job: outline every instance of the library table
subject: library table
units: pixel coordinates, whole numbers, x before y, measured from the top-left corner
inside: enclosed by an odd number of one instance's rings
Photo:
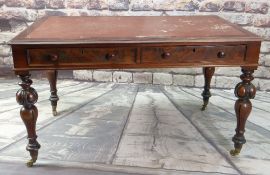
[[[100,68],[105,69],[158,68],[202,67],[205,81],[204,89],[202,93],[203,101],[202,111],[205,109],[211,96],[210,89],[210,83],[216,67],[241,67],[242,73],[240,76],[241,81],[235,86],[235,94],[237,98],[234,106],[237,118],[236,133],[231,140],[234,142],[234,149],[230,151],[231,155],[239,154],[243,144],[246,142],[244,135],[246,121],[251,111],[252,107],[250,99],[254,98],[256,92],[256,88],[251,82],[254,78],[252,74],[257,69],[261,42],[261,38],[217,16],[158,16],[148,17],[144,16],[136,17],[117,16],[111,17],[67,17],[54,16],[42,18],[36,22],[9,42],[10,46],[11,44],[14,63],[14,72],[22,81],[18,84],[21,86],[16,95],[17,102],[22,106],[20,113],[22,119],[26,127],[28,135],[28,144],[26,148],[30,153],[31,159],[26,165],[31,166],[36,162],[40,145],[37,140],[36,127],[36,122],[38,115],[38,110],[35,104],[38,99],[38,94],[32,86],[31,88],[32,81],[29,72],[34,70],[47,71],[48,79],[50,84],[51,92],[50,100],[52,105],[53,114],[57,115],[56,108],[58,99],[56,86],[57,72],[59,70],[95,69]]]

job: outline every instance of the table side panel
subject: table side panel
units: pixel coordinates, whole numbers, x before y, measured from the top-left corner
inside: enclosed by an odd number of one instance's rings
[[[260,54],[261,42],[248,42],[247,45],[246,58],[246,62],[250,63],[251,64],[258,64],[259,56]]]
[[[26,50],[24,46],[18,45],[13,45],[11,46],[12,50],[13,62],[15,70],[16,69],[27,69],[28,67],[27,59],[26,54]]]

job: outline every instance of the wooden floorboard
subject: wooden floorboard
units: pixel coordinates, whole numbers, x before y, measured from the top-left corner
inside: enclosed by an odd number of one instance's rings
[[[122,165],[152,167],[168,169],[173,169],[190,171],[213,172],[237,173],[209,143],[197,133],[195,129],[171,103],[157,86],[151,86],[139,91],[137,96],[134,107],[131,113],[131,117],[116,155],[116,159],[114,160],[114,164]],[[194,153],[191,156],[190,152]]]
[[[139,175],[141,174],[128,173],[114,172],[110,172],[95,170],[80,168],[59,167],[50,165],[51,166],[42,165],[44,166],[39,166],[32,168],[28,168],[23,164],[17,163],[13,164],[7,163],[0,163],[0,173],[4,175],[51,175],[55,174],[60,175]]]
[[[247,123],[246,132],[245,134],[248,141],[244,146],[240,157],[235,158],[230,156],[229,152],[232,147],[231,138],[234,134],[234,129],[236,126],[236,120],[233,114],[216,106],[217,105],[227,105],[227,101],[220,101],[213,104],[209,104],[207,110],[203,112],[200,112],[194,108],[200,107],[201,101],[198,97],[199,94],[197,94],[190,89],[186,88],[177,88],[176,93],[171,92],[170,96],[174,101],[178,107],[193,123],[198,128],[200,133],[204,135],[209,142],[212,143],[221,154],[244,174],[252,174],[256,173],[260,174],[264,174],[270,170],[270,162],[268,158],[270,154],[269,150],[264,149],[270,147],[270,141],[268,129],[266,133],[263,127],[249,127],[254,125],[251,123]],[[193,101],[181,101],[177,99],[177,96],[185,96]],[[261,168],[257,169],[250,168],[251,162],[255,164],[261,165]],[[257,114],[261,114],[257,112],[258,113],[252,113],[256,119],[256,115]],[[264,126],[264,123],[259,124]],[[170,89],[171,87],[167,88]]]
[[[39,110],[39,116],[37,124],[38,139],[42,146],[40,152],[38,161],[35,167],[31,169],[25,168],[23,161],[29,159],[29,154],[25,150],[26,141],[25,128],[19,116],[20,106],[16,103],[14,95],[19,87],[16,79],[0,79],[0,103],[2,107],[0,111],[0,174],[15,175],[20,170],[22,175],[35,174],[68,174],[124,175],[147,174],[172,175],[192,174],[197,175],[214,174],[263,174],[268,175],[270,171],[270,134],[269,103],[270,95],[266,92],[258,92],[258,98],[253,101],[253,110],[248,120],[246,128],[246,134],[247,141],[239,157],[233,158],[228,153],[233,146],[231,138],[234,134],[236,123],[233,106],[235,98],[232,90],[214,89],[208,107],[205,111],[199,111],[202,104],[201,88],[189,88],[173,86],[163,86],[85,82],[69,80],[60,80],[58,93],[60,97],[58,104],[59,114],[56,118],[52,116],[50,103],[48,99],[50,94],[48,82],[44,79],[34,80],[33,86],[39,92],[39,100],[36,104]]]
[[[99,85],[101,84],[88,84],[86,87],[82,88],[73,89],[73,93],[64,94],[61,98],[62,102],[58,105],[58,117],[53,117],[51,112],[51,108],[49,100],[44,100],[36,104],[39,109],[39,115],[37,123],[37,127],[38,129],[55,121],[62,117],[64,117],[68,114],[72,112],[77,110],[86,104],[103,94],[113,89],[114,84]],[[18,104],[18,110],[17,108],[7,112],[1,113],[0,118],[0,133],[1,137],[0,138],[0,148],[6,147],[9,143],[17,140],[26,134],[25,131],[24,126],[19,116],[18,112],[20,108]],[[7,133],[6,130],[13,131]],[[48,95],[49,97],[49,92]]]
[[[252,112],[249,117],[248,120],[248,122],[250,122],[264,128],[265,129],[270,131],[270,123],[267,122],[269,121],[268,116],[269,112],[263,109],[258,108],[255,106],[259,106],[261,104],[260,108],[261,107],[267,108],[268,105],[264,103],[263,105],[261,102],[260,102],[253,100],[252,99],[253,105]],[[215,105],[224,110],[234,115],[235,111],[234,112],[234,107],[235,101],[232,95],[227,94],[227,97],[225,97],[220,93],[216,92],[218,93],[213,93],[211,99],[210,98],[210,103]],[[200,99],[201,97],[201,92],[200,92],[196,90],[191,90],[187,88],[181,88],[186,91]]]
[[[40,159],[52,159],[70,161],[80,160],[82,162],[88,162],[109,163],[115,151],[120,136],[125,123],[125,118],[127,118],[129,109],[132,104],[136,94],[136,86],[120,85],[118,87],[92,102],[85,105],[79,110],[77,110],[54,122],[54,124],[47,127],[39,132],[39,141],[44,147],[40,155]],[[4,150],[6,152],[2,154],[7,156],[25,152],[24,140],[16,144],[23,146],[18,147],[15,153],[13,148]],[[79,101],[79,100],[72,100]]]

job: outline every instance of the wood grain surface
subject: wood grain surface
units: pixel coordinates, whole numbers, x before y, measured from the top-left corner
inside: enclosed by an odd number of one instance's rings
[[[36,164],[38,168],[34,168],[29,173],[27,169],[23,172],[30,174],[34,172],[40,173],[45,172],[72,173],[78,170],[78,173],[102,173],[110,175],[115,173],[132,174],[175,174],[179,175],[186,174],[257,174],[268,175],[270,162],[268,158],[270,154],[270,132],[268,119],[270,96],[268,92],[257,92],[258,99],[253,100],[253,111],[246,124],[246,136],[248,140],[239,158],[232,158],[228,152],[233,146],[230,139],[234,132],[236,118],[233,109],[235,98],[232,91],[226,90],[212,89],[212,96],[205,112],[200,111],[202,103],[201,88],[188,88],[172,86],[133,85],[123,84],[78,82],[70,80],[60,80],[58,85],[62,87],[59,91],[59,117],[53,117],[50,110],[49,91],[49,84],[44,80],[39,80],[37,88],[40,93],[40,101],[36,102],[40,112],[37,131],[42,148],[40,152],[40,158]],[[23,163],[28,155],[25,151],[25,129],[18,114],[19,106],[8,111],[0,111],[0,174],[16,174],[16,168],[23,170]],[[1,92],[10,89],[15,89],[17,80],[1,80]],[[12,96],[0,99],[2,104]],[[69,172],[66,167],[71,168]]]

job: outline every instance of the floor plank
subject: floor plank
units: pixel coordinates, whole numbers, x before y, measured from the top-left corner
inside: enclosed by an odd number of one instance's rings
[[[168,97],[172,99],[177,106],[192,123],[198,128],[200,133],[225,157],[229,161],[243,174],[253,174],[255,171],[259,174],[266,174],[270,170],[268,166],[270,162],[268,158],[266,158],[270,156],[269,151],[264,148],[270,147],[269,133],[266,133],[266,135],[260,134],[264,132],[264,129],[261,133],[260,128],[253,129],[249,127],[253,125],[247,124],[246,131],[245,135],[248,141],[244,146],[240,156],[235,158],[230,156],[229,152],[233,145],[230,138],[234,135],[234,129],[236,124],[235,117],[230,113],[209,103],[207,110],[203,112],[200,111],[201,101],[202,100],[197,97],[196,92],[191,93],[191,89],[187,90],[189,88],[183,88],[167,87],[166,90]],[[250,168],[250,162],[255,163],[257,159],[261,163],[263,168],[254,170],[254,168]],[[187,96],[192,101],[188,102],[179,100],[183,95]],[[221,104],[225,105],[227,102],[222,101]],[[190,94],[185,92],[190,91]]]
[[[8,175],[18,175],[18,172],[20,172],[20,175],[35,175],[39,174],[46,175],[51,175],[55,174],[60,175],[139,175],[141,174],[114,172],[110,172],[94,170],[82,168],[57,167],[52,165],[48,166],[44,165],[33,168],[28,168],[23,164],[15,163],[17,164],[4,163],[0,163],[0,169],[1,174]]]
[[[84,174],[111,175],[118,174],[122,175],[145,174],[174,175],[191,174],[197,175],[212,174],[257,174],[268,175],[270,170],[270,144],[269,107],[269,92],[258,92],[258,98],[253,101],[254,107],[246,127],[246,134],[247,141],[239,157],[233,158],[228,153],[233,146],[231,139],[233,135],[236,122],[233,107],[235,98],[232,90],[213,90],[213,95],[206,111],[202,112],[200,108],[202,104],[201,89],[197,88],[188,88],[172,86],[162,86],[104,83],[97,83],[81,82],[70,80],[60,80],[58,86],[60,99],[58,107],[59,116],[53,118],[49,99],[49,86],[46,80],[35,80],[33,86],[38,90],[40,97],[37,105],[39,109],[38,128],[38,139],[42,146],[39,159],[34,169],[25,169],[23,163],[29,156],[25,149],[26,141],[25,136],[26,132],[18,112],[20,106],[15,103],[14,93],[18,90],[17,80],[0,79],[0,103],[5,107],[0,114],[0,174],[15,174],[20,169],[26,174],[48,174],[52,173],[63,174]]]
[[[77,86],[77,91],[71,92],[60,97],[60,100],[58,106],[58,113],[59,113],[57,117],[53,117],[51,111],[51,106],[49,100],[45,100],[38,102],[36,106],[38,107],[39,111],[39,115],[37,123],[37,128],[40,128],[51,123],[60,118],[63,117],[69,113],[75,111],[79,108],[84,104],[89,102],[112,89],[114,85],[112,84],[106,84],[106,86],[97,84],[96,83],[94,87],[92,84],[89,84],[81,90]],[[22,137],[26,134],[24,130],[24,125],[19,116],[19,109],[14,109],[14,110],[3,113],[0,116],[1,120],[0,121],[0,127],[4,132],[4,129],[8,128],[13,131],[8,134],[3,133],[0,138],[5,140],[8,142],[4,143],[4,142],[0,144],[0,148],[7,146],[10,142],[10,140],[15,141]]]
[[[253,123],[257,125],[259,125],[265,129],[270,131],[270,125],[268,117],[269,112],[253,107],[250,116],[248,117],[248,121]],[[210,103],[215,105],[226,111],[227,111],[234,115],[235,113],[234,109],[235,99],[231,97],[232,98],[226,98],[220,95],[222,92],[218,93],[214,93],[210,99]],[[200,92],[196,90],[186,88],[182,88],[183,90],[192,94],[199,98],[201,98],[201,92]],[[257,106],[259,105],[257,101],[252,100],[253,106]]]
[[[139,91],[137,96],[133,110],[132,109],[130,120],[125,131],[115,158],[113,163],[119,165],[150,167],[191,171],[212,172],[237,173],[215,149],[202,137],[198,134],[196,130],[170,102],[164,94],[156,87],[149,87]]]
[[[127,117],[131,106],[135,97],[137,86],[119,85],[120,86],[97,99],[68,115],[54,122],[55,123],[43,129],[38,132],[40,143],[44,146],[40,153],[40,159],[48,159],[70,161],[80,160],[80,162],[90,162],[109,163],[113,156],[118,143]],[[29,155],[24,150],[25,140],[22,140],[5,150],[2,155],[6,156],[15,155],[19,155],[27,157]]]
[[[79,91],[82,89],[88,88],[91,87],[92,84],[86,83],[77,83],[73,86],[60,86],[58,91],[58,95],[61,97],[62,95],[72,93],[74,90],[75,88],[75,91]],[[3,107],[0,109],[0,113],[2,112],[6,112],[15,109],[20,108],[20,106],[16,103],[13,102],[16,101],[15,96],[17,89],[13,94],[13,96],[11,97],[6,98],[2,101],[0,101],[0,105]],[[37,89],[38,95],[38,102],[47,101],[50,95],[50,91],[49,90],[48,85],[44,84],[44,86],[41,86],[41,89]],[[46,87],[48,88],[45,88]]]

